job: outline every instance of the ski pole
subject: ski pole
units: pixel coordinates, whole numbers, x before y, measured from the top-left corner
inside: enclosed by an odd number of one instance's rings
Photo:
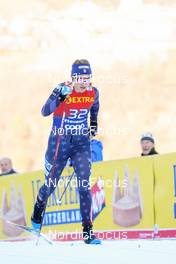
[[[67,184],[64,189],[61,195],[60,199],[57,200],[57,203],[60,204],[61,204],[62,200],[63,197],[72,179],[75,174],[75,172],[73,172],[70,177],[68,181],[67,180]]]
[[[51,178],[54,173],[56,165],[57,154],[58,154],[60,143],[60,135],[58,135],[58,138],[55,152],[54,157],[55,164],[53,166],[50,173],[51,176]],[[48,200],[46,200],[42,216],[41,224],[38,232],[38,238],[37,236],[36,246],[38,246],[40,234],[43,226],[43,222],[45,214],[48,201],[49,195],[47,199]],[[65,110],[64,108],[63,113],[61,124],[61,129],[63,128],[65,116]]]

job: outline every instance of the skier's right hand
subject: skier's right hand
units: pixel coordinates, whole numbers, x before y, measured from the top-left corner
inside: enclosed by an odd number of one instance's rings
[[[60,100],[63,101],[69,96],[67,95],[70,95],[72,93],[73,89],[74,88],[70,85],[72,84],[65,84],[61,87],[60,94]]]
[[[51,95],[51,96],[55,98],[59,98],[60,101],[64,101],[68,95],[72,93],[73,87],[72,88],[72,83],[68,82],[64,82],[66,83],[59,84],[53,91]]]

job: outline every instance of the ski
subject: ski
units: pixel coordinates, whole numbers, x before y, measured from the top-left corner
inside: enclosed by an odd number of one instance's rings
[[[49,244],[52,245],[54,245],[54,242],[45,235],[43,233],[39,233],[38,230],[37,230],[34,228],[22,225],[12,222],[8,220],[6,220],[6,222],[17,227],[18,228],[23,230],[27,232],[32,234],[38,238],[41,238]],[[62,241],[61,244],[69,244],[70,246],[74,246],[82,244],[82,243],[86,245],[101,245],[102,243],[102,241],[98,239],[93,240],[91,243],[83,243],[83,241],[76,241],[68,242]]]
[[[15,223],[8,220],[6,220],[7,222],[8,223],[13,225],[17,227],[18,228],[23,229],[25,231],[29,233],[31,233],[37,237],[41,238],[51,245],[53,245],[53,241],[51,240],[46,236],[42,233],[40,232],[39,234],[38,230],[34,229],[34,228],[18,224]]]

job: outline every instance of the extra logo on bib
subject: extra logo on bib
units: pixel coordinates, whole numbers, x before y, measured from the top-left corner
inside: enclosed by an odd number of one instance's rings
[[[94,97],[93,96],[91,97],[68,97],[68,98],[66,102],[68,104],[72,104],[70,103],[74,104],[77,104],[82,103],[80,104],[85,103],[93,103],[94,101]]]

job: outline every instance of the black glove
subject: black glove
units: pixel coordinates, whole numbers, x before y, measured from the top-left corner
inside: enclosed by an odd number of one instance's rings
[[[72,83],[68,82],[67,83],[63,83],[65,84],[61,87],[60,92],[60,96],[59,94],[60,100],[61,101],[63,101],[72,93],[73,89]]]
[[[96,136],[98,128],[98,126],[97,121],[90,120],[92,121],[90,121],[89,136],[92,137]]]
[[[63,84],[59,84],[52,92],[51,97],[50,95],[51,99],[59,99],[60,102],[64,101],[68,95],[72,93],[72,89],[73,89],[70,84],[72,83],[64,84],[66,83],[61,83]]]
[[[60,94],[59,97],[60,102],[64,101],[66,99],[67,95],[64,95]]]

